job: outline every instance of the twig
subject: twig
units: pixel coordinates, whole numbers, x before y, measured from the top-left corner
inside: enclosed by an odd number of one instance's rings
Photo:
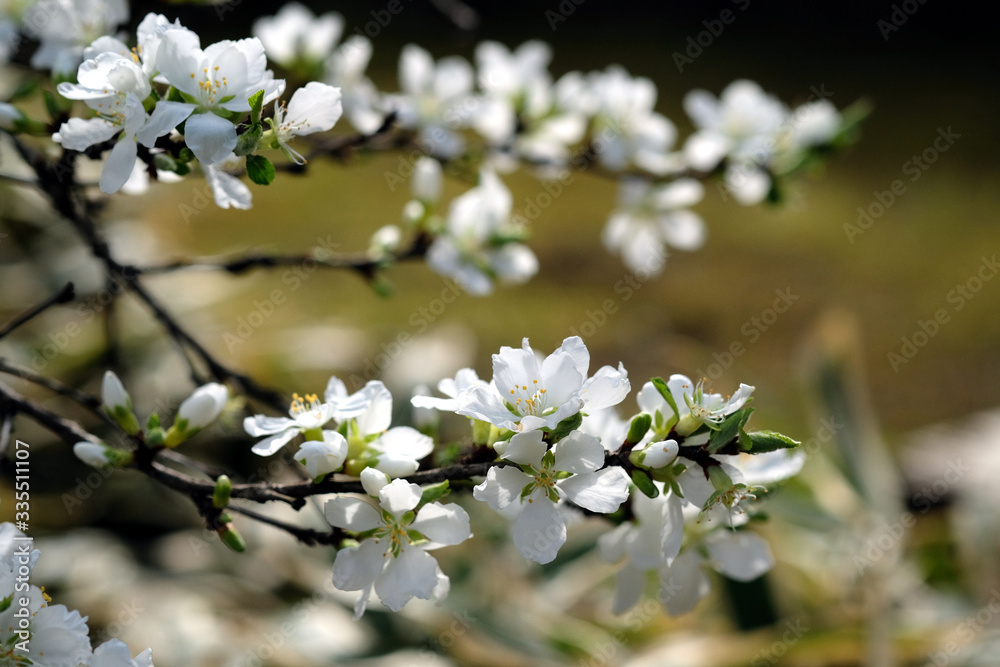
[[[27,369],[12,364],[0,357],[0,372],[15,376],[27,381],[37,384],[69,398],[91,410],[97,412],[101,405],[101,400],[77,390],[59,381],[45,377]]]
[[[81,441],[99,442],[98,438],[85,430],[75,422],[61,417],[32,401],[23,397],[12,389],[0,383],[0,397],[4,398],[15,411],[32,417],[35,421],[67,442],[75,443]]]
[[[329,532],[324,532],[312,529],[298,527],[288,523],[272,518],[249,509],[234,505],[229,505],[226,509],[246,516],[289,533],[301,542],[309,546],[313,546],[317,544],[330,545],[337,545],[348,536],[342,529],[334,528]]]
[[[0,328],[0,340],[14,330],[32,319],[54,305],[65,303],[72,300],[75,296],[74,286],[72,282],[68,282],[61,290],[44,301],[33,307],[11,320],[4,326]]]

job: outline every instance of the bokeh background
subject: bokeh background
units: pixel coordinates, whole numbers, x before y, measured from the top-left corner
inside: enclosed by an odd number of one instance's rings
[[[471,664],[786,665],[995,665],[1000,654],[997,477],[1000,473],[1000,283],[989,261],[1000,252],[996,62],[992,19],[946,3],[739,3],[473,2],[481,23],[472,31],[459,30],[428,2],[404,0],[404,11],[371,37],[376,51],[369,72],[380,90],[395,91],[399,49],[412,41],[440,56],[473,54],[476,42],[492,38],[513,47],[535,37],[553,45],[552,75],[618,64],[658,84],[658,108],[689,134],[682,95],[698,87],[717,93],[734,78],[751,78],[789,104],[803,103],[820,87],[839,108],[864,98],[874,107],[858,144],[792,185],[783,206],[741,207],[710,186],[698,210],[710,229],[704,249],[671,255],[664,274],[641,284],[626,301],[614,286],[630,272],[601,246],[598,236],[615,202],[615,183],[580,172],[532,223],[532,242],[542,269],[532,282],[482,298],[462,296],[438,313],[430,311],[446,284],[418,263],[392,268],[392,296],[380,297],[357,276],[320,270],[293,282],[283,268],[236,276],[194,271],[148,279],[148,284],[219,359],[287,392],[320,391],[330,376],[383,379],[395,392],[401,421],[409,389],[470,365],[489,378],[490,354],[525,337],[547,353],[570,334],[583,333],[595,364],[624,362],[635,385],[655,374],[711,375],[713,388],[727,394],[742,381],[757,386],[755,424],[799,437],[810,455],[803,475],[769,499],[763,531],[779,564],[759,582],[741,586],[714,579],[712,593],[693,614],[672,620],[651,605],[619,618],[609,614],[613,570],[588,550],[602,525],[583,521],[555,563],[541,568],[522,562],[499,527],[484,521],[470,545],[440,553],[454,584],[444,608],[412,604],[399,616],[372,611],[355,624],[328,580],[332,551],[303,547],[275,530],[242,522],[249,553],[233,555],[202,529],[188,501],[131,472],[104,477],[72,459],[69,446],[21,419],[16,435],[32,443],[33,530],[43,554],[37,574],[59,601],[90,615],[94,636],[120,636],[136,650],[152,645],[157,665]],[[114,197],[104,213],[117,255],[138,263],[257,250],[297,252],[324,242],[341,251],[364,250],[375,229],[398,221],[409,190],[386,185],[401,166],[399,154],[360,154],[346,164],[315,162],[304,177],[284,173],[268,188],[255,188],[252,211],[218,211],[197,179],[156,187],[144,198]],[[5,240],[0,240],[0,310],[9,318],[72,278],[85,299],[100,290],[98,266],[31,190],[0,183]],[[137,303],[118,302],[114,317],[124,328],[118,365],[140,413],[169,411],[191,388],[177,351]],[[253,20],[279,6],[233,2],[220,22],[217,8],[186,4],[134,3],[133,24],[151,10],[177,18],[209,40],[247,36]],[[98,318],[46,365],[45,372],[89,391],[98,389],[105,333]],[[189,443],[189,453],[250,475],[288,475],[250,455],[236,419]],[[24,365],[79,312],[56,309],[0,344],[1,356]],[[726,8],[737,17],[681,72],[672,58]],[[368,24],[385,3],[307,4],[344,13],[348,33]],[[942,308],[948,317],[905,364],[889,359]],[[523,171],[504,177],[521,212],[545,189]],[[858,235],[845,230],[878,201],[898,178],[906,189]],[[789,291],[799,298],[771,324],[758,326],[778,291]],[[226,337],[257,310],[267,316],[243,344]],[[75,417],[73,409],[5,376],[16,387]],[[9,472],[0,485],[3,519],[13,506]],[[885,28],[897,6],[908,19],[895,30]],[[287,298],[272,310],[262,305],[277,288]],[[957,137],[943,152],[933,147],[940,132]],[[403,331],[413,336],[386,365]],[[747,352],[730,360],[725,353],[737,341]],[[452,179],[445,198],[469,187]],[[914,155],[934,162],[914,172]],[[306,509],[303,520],[319,522],[319,511]],[[609,298],[615,312],[598,316]]]

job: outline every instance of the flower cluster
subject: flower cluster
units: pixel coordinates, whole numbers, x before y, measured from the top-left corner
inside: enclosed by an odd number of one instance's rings
[[[728,399],[679,374],[645,383],[637,394],[638,412],[626,421],[616,411],[632,390],[625,366],[603,365],[591,374],[591,354],[580,337],[572,336],[546,357],[536,353],[525,338],[519,348],[503,347],[493,358],[493,377],[488,383],[467,367],[437,385],[444,398],[420,395],[410,399],[414,409],[450,412],[469,421],[472,433],[465,460],[479,462],[474,470],[434,468],[436,426],[423,433],[410,426],[392,425],[393,397],[381,381],[370,381],[352,394],[338,377],[331,377],[322,396],[294,394],[288,416],[250,415],[242,423],[256,455],[271,456],[293,442],[297,447],[291,458],[302,465],[312,481],[300,487],[308,495],[336,494],[323,505],[333,532],[324,540],[338,547],[332,577],[337,589],[360,592],[354,614],[360,618],[374,596],[395,612],[415,598],[440,602],[447,596],[449,580],[429,551],[472,538],[469,515],[459,504],[438,502],[460,479],[473,497],[510,520],[513,544],[523,557],[541,564],[553,562],[568,539],[569,519],[582,513],[606,517],[611,529],[598,540],[599,554],[609,561],[621,561],[615,610],[622,611],[636,603],[649,573],[655,573],[674,593],[663,603],[671,614],[687,612],[707,590],[706,566],[742,580],[757,577],[774,564],[766,543],[744,527],[762,489],[797,473],[803,458],[790,438],[768,431],[746,431],[753,387],[744,384]],[[172,427],[163,429],[156,414],[141,428],[124,385],[108,370],[102,388],[104,409],[110,418],[153,454],[183,442],[214,420],[227,404],[227,388],[217,384],[204,385],[182,402]],[[234,485],[222,474],[200,507],[207,521],[236,552],[247,548],[226,510],[234,497]],[[142,466],[134,452],[83,441],[74,448],[78,457],[95,466]]]
[[[315,81],[295,91],[288,103],[276,101],[285,90],[285,80],[275,78],[267,63],[264,46],[260,39],[225,40],[203,48],[198,34],[158,14],[148,14],[138,26],[134,48],[117,38],[103,33],[95,36],[78,54],[84,58],[76,73],[76,83],[64,82],[57,87],[64,98],[82,101],[97,114],[90,119],[70,118],[52,137],[67,149],[81,151],[113,141],[100,178],[100,189],[108,194],[121,190],[137,171],[138,148],[144,146],[148,168],[181,176],[189,172],[193,159],[200,163],[220,207],[249,208],[251,197],[248,188],[222,169],[244,157],[251,180],[267,184],[273,177],[273,168],[265,157],[255,154],[258,149],[279,148],[291,161],[301,165],[306,159],[289,146],[294,137],[330,130],[343,113],[339,88]],[[66,4],[61,10],[84,22],[84,3]],[[261,122],[262,107],[275,102],[272,116],[266,119],[271,129],[265,132]],[[68,61],[68,46],[60,42],[51,42],[65,51],[58,62]],[[42,65],[52,64],[47,57]],[[160,138],[173,135],[167,142]]]
[[[133,658],[128,646],[118,639],[111,639],[92,650],[88,633],[87,618],[61,604],[55,605],[42,588],[32,583],[31,574],[40,555],[39,550],[31,548],[33,541],[11,523],[0,523],[0,665],[31,665],[61,667],[153,667],[151,649],[147,649]]]
[[[116,29],[130,18],[127,5],[119,0],[36,0],[25,10],[0,17],[0,34],[11,34],[5,45],[16,45],[21,31],[41,42],[31,65],[53,71],[62,97],[84,102],[94,115],[68,118],[51,137],[66,149],[106,155],[99,183],[102,192],[141,192],[150,177],[172,181],[199,166],[220,208],[251,208],[252,191],[237,175],[244,170],[254,184],[270,184],[276,176],[274,166],[261,152],[275,148],[294,164],[305,164],[308,153],[292,147],[294,139],[330,130],[342,116],[365,137],[392,130],[398,135],[391,145],[415,147],[410,154],[468,168],[477,185],[453,201],[446,217],[432,214],[441,189],[419,198],[424,208],[408,205],[404,217],[415,239],[426,234],[428,264],[472,294],[487,294],[495,281],[520,284],[538,272],[537,258],[524,244],[527,226],[512,211],[512,196],[498,176],[526,164],[543,180],[564,179],[569,169],[596,169],[619,183],[620,194],[603,232],[603,244],[634,272],[661,272],[670,250],[696,251],[708,237],[702,218],[691,209],[705,197],[701,181],[718,178],[723,195],[747,205],[779,200],[785,178],[848,142],[858,113],[841,112],[822,96],[792,110],[752,81],[737,80],[716,96],[698,89],[684,97],[684,107],[697,131],[680,143],[675,123],[656,110],[657,90],[652,81],[615,65],[593,72],[572,71],[555,78],[548,68],[553,55],[548,44],[532,40],[513,49],[489,40],[476,46],[473,63],[459,56],[435,57],[419,45],[405,45],[399,57],[399,91],[380,91],[366,74],[373,44],[360,34],[343,39],[345,19],[332,11],[319,16],[295,1],[254,23],[252,37],[202,46],[199,34],[164,16],[150,13],[139,23],[132,47]],[[12,132],[37,131],[40,124],[14,105],[1,102],[0,127]],[[374,234],[371,250],[378,260],[391,260],[404,232],[392,225]],[[298,86],[285,102],[286,83],[268,68],[268,58]],[[427,165],[412,170],[427,176]]]

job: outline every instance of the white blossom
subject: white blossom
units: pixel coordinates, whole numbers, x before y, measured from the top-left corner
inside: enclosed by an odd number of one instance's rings
[[[493,355],[493,382],[489,385],[472,385],[458,396],[458,414],[476,418],[510,430],[525,431],[542,428],[553,428],[562,420],[582,410],[597,410],[620,403],[630,390],[627,373],[621,365],[616,369],[605,365],[592,377],[587,377],[590,360],[589,353],[581,338],[574,336],[565,339],[560,347],[543,360],[539,360],[525,338],[520,349],[503,346],[498,354]]]
[[[515,545],[523,556],[538,563],[552,562],[566,538],[566,524],[557,505],[566,498],[581,507],[599,513],[613,513],[628,497],[628,478],[620,467],[605,467],[605,449],[597,439],[579,431],[573,431],[548,451],[538,430],[515,434],[500,457],[519,466],[494,466],[489,469],[486,480],[474,488],[474,498],[485,502],[494,510],[503,510],[513,503],[520,503],[521,510],[514,522],[513,535]]]
[[[412,598],[431,599],[443,587],[447,587],[448,579],[441,571],[436,561],[427,551],[441,546],[456,545],[471,537],[468,514],[456,504],[428,503],[418,509],[422,493],[420,486],[397,479],[378,488],[378,507],[367,499],[341,496],[328,501],[325,508],[327,520],[334,526],[357,533],[375,531],[357,546],[339,550],[333,566],[333,582],[338,589],[349,591],[360,590],[361,594],[355,606],[355,618],[361,618],[373,590],[385,606],[397,612]]]
[[[321,431],[323,427],[333,418],[334,406],[325,401],[321,402],[315,394],[309,394],[303,397],[294,392],[289,411],[290,417],[269,417],[262,415],[247,416],[244,421],[244,430],[253,437],[268,436],[252,447],[254,453],[263,456],[269,456],[273,454],[300,433]]]
[[[228,391],[226,387],[218,383],[209,383],[199,387],[186,399],[179,405],[177,420],[183,420],[186,424],[185,430],[189,433],[202,429],[215,420],[222,411],[228,400]]]
[[[164,33],[160,44],[157,64],[164,78],[191,101],[179,102],[160,99],[138,139],[146,146],[152,146],[157,137],[167,134],[185,120],[185,142],[202,164],[212,164],[223,159],[235,149],[237,142],[236,127],[227,117],[234,113],[250,112],[249,98],[259,90],[264,90],[263,105],[272,101],[284,90],[284,80],[274,80],[271,70],[267,70],[263,44],[256,38],[218,42],[202,50],[198,36],[190,31],[173,29]]]
[[[455,378],[444,378],[436,385],[440,393],[444,394],[448,398],[438,398],[430,396],[419,395],[411,397],[411,403],[414,407],[440,410],[444,411],[455,412],[459,406],[458,397],[461,393],[474,386],[488,386],[488,383],[480,379],[474,370],[470,368],[463,368],[457,372]]]
[[[324,440],[307,440],[303,442],[298,451],[293,454],[293,459],[301,463],[307,470],[311,478],[315,479],[336,471],[341,468],[347,456],[348,448],[346,439],[337,431],[323,430],[322,435]]]
[[[294,136],[303,136],[331,129],[342,114],[341,92],[338,88],[314,81],[299,89],[294,93],[286,108],[283,104],[275,104],[273,118],[267,120],[272,126],[276,142],[289,160],[297,164],[304,164],[306,160],[303,156],[290,147],[289,143]]]
[[[739,80],[730,84],[717,100],[712,94],[702,90],[691,91],[684,99],[685,109],[699,130],[689,137],[684,147],[684,155],[690,165],[700,171],[710,172],[724,159],[728,158],[724,181],[728,189],[741,204],[756,204],[767,195],[772,182],[766,170],[776,149],[777,137],[788,114],[786,107],[774,97],[765,93],[756,83],[746,80]]]
[[[642,411],[654,416],[654,427],[674,421],[677,433],[686,436],[693,434],[707,424],[718,425],[729,415],[742,408],[753,392],[755,387],[741,383],[737,392],[727,399],[720,394],[705,392],[702,380],[695,384],[686,376],[674,373],[666,383],[678,411],[677,415],[651,382],[645,384],[636,397]],[[688,438],[687,444],[704,444],[696,439]],[[700,433],[706,442],[708,436]]]
[[[119,639],[112,639],[105,642],[95,649],[86,667],[153,667],[152,656],[152,649],[147,649],[133,659],[128,646]]]
[[[382,124],[386,114],[382,108],[381,96],[373,83],[365,74],[372,52],[371,42],[363,36],[355,35],[343,42],[327,60],[326,65],[325,82],[340,88],[342,92],[342,101],[344,113],[349,121],[358,131],[366,134],[375,132]]]
[[[142,103],[151,93],[150,83],[144,71],[130,56],[106,52],[81,63],[77,76],[79,84],[63,82],[58,85],[59,94],[69,99],[82,100],[99,115],[93,119],[70,118],[53,136],[53,140],[69,149],[81,151],[118,135],[118,140],[108,155],[100,179],[100,189],[106,193],[117,192],[131,175],[137,156],[137,135],[146,125],[148,117]]]

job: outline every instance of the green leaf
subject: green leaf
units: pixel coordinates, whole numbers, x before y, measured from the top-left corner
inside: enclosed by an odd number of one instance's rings
[[[660,377],[656,377],[651,380],[654,386],[664,399],[673,411],[673,415],[666,423],[665,428],[672,428],[678,418],[679,413],[677,405],[672,395],[666,382]]]
[[[754,431],[747,434],[752,443],[752,447],[749,453],[756,454],[769,452],[781,449],[790,449],[799,446],[801,443],[774,431],[765,430],[763,431]]]
[[[710,453],[714,453],[734,440],[739,440],[742,429],[755,409],[747,406],[728,416],[715,430],[712,430],[707,448]]]
[[[449,480],[446,480],[439,483],[428,486],[423,488],[421,498],[419,504],[421,506],[434,501],[448,494],[450,490]]]
[[[246,156],[251,154],[257,149],[263,133],[262,126],[258,123],[238,136],[237,145],[233,152],[238,156]]]
[[[659,495],[659,491],[649,476],[643,470],[633,470],[631,476],[633,482],[639,490],[649,498],[654,498]]]
[[[550,432],[548,440],[552,445],[565,437],[571,432],[579,428],[582,423],[583,415],[579,412],[566,418],[557,424],[555,428]]]
[[[257,155],[248,155],[246,159],[246,163],[248,175],[251,181],[259,185],[268,185],[275,179],[275,169],[273,165],[267,158]]]
[[[264,89],[258,91],[249,97],[248,100],[250,107],[250,116],[251,124],[257,127],[260,127],[263,100],[264,94]]]
[[[39,88],[40,79],[36,77],[29,77],[22,80],[10,95],[7,101],[12,103],[30,96]]]
[[[63,111],[59,101],[51,91],[43,90],[43,98],[47,113],[52,120],[58,120],[62,115]]]
[[[652,423],[652,417],[646,413],[641,413],[632,418],[626,440],[629,445],[635,445],[641,441],[648,431]]]

